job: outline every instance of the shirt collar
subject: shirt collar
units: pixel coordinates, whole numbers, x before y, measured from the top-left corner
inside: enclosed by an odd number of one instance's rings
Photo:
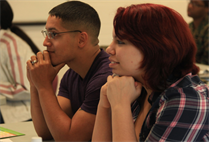
[[[167,89],[161,92],[152,92],[148,98],[148,101],[152,106],[153,104],[157,99],[157,98],[163,94]],[[174,76],[170,76],[168,79],[168,81],[174,82],[168,87],[168,88],[177,86],[180,81],[186,76],[190,76],[191,78],[192,74],[193,73],[188,73],[188,74],[178,80],[177,78],[174,78]]]
[[[10,29],[4,30],[6,29],[0,29],[0,39],[2,37],[5,32],[11,32]]]

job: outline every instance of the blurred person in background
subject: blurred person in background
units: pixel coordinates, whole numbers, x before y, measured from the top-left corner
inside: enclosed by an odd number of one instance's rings
[[[9,3],[5,0],[1,0],[0,3],[0,61],[0,94],[7,98],[7,105],[1,106],[1,123],[15,122],[31,120],[30,107],[30,87],[29,83],[27,79],[26,69],[25,65],[27,60],[33,55],[40,51],[39,49],[28,36],[26,33],[17,26],[13,25],[12,20],[13,22],[13,11]]]
[[[196,62],[202,64],[209,65],[209,22],[208,15],[209,17],[208,10],[209,9],[208,7],[209,1],[207,0],[190,0],[189,5],[188,3],[187,13],[189,17],[193,18],[193,20],[190,24],[189,22],[189,27],[192,33],[196,43],[197,47]]]

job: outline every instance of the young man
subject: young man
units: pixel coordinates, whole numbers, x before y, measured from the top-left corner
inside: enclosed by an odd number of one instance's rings
[[[209,40],[208,42],[209,35],[208,37],[209,32],[208,9],[209,9],[208,6],[209,1],[207,0],[190,0],[189,5],[188,3],[188,8],[187,13],[188,11],[188,16],[193,18],[193,20],[190,24],[189,22],[189,26],[194,37],[198,50],[196,56],[196,62],[199,63],[209,65]]]
[[[100,29],[100,20],[98,14],[90,5],[77,1],[68,1],[55,7],[50,11],[45,28],[47,29],[42,32],[45,37],[43,45],[47,47],[46,51],[37,53],[37,56],[32,56],[31,60],[27,61],[28,79],[30,81],[31,91],[31,110],[33,122],[37,133],[40,136],[45,140],[54,138],[57,141],[87,141],[91,140],[95,119],[101,86],[106,83],[107,76],[111,74],[111,70],[109,67],[108,55],[105,51],[100,49],[98,44],[99,42],[98,37]],[[65,63],[71,68],[66,72],[61,81],[59,92],[57,98],[54,92],[51,83],[53,79]]]

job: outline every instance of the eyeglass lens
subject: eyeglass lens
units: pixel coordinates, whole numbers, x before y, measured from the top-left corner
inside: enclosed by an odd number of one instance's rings
[[[44,38],[46,38],[46,36],[50,39],[54,38],[54,35],[50,32],[41,30],[43,31],[41,31],[42,33]]]

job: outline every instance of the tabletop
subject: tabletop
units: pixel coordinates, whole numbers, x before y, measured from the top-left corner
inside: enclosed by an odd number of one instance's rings
[[[0,127],[3,127],[14,131],[18,131],[17,132],[25,134],[26,135],[21,136],[11,137],[6,139],[10,139],[13,142],[31,142],[32,137],[37,137],[37,135],[34,128],[32,121],[27,121],[29,122],[22,122],[14,123],[10,123],[0,124]],[[0,142],[4,140],[0,139]]]

